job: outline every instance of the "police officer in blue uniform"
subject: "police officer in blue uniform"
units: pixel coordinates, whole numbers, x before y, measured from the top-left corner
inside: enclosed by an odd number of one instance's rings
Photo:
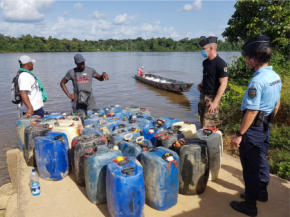
[[[282,84],[279,75],[273,71],[272,66],[268,66],[271,57],[270,38],[264,35],[259,35],[246,42],[242,48],[244,56],[247,62],[247,67],[254,72],[255,72],[244,95],[241,109],[244,115],[239,129],[230,142],[234,146],[239,147],[241,164],[243,168],[243,176],[245,184],[245,193],[241,194],[241,198],[245,200],[244,202],[232,201],[230,204],[232,208],[249,216],[256,216],[258,212],[257,210],[256,201],[266,202],[268,199],[267,186],[270,180],[269,166],[266,157],[268,153],[270,132],[270,123],[278,111],[280,104],[280,93]]]

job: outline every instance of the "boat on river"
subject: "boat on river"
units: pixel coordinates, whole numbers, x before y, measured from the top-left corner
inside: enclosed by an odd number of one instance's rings
[[[192,82],[184,82],[172,79],[170,79],[155,75],[151,74],[145,74],[145,76],[144,77],[137,75],[135,75],[135,79],[143,82],[155,87],[162,89],[178,92],[188,92],[191,88],[193,84]]]

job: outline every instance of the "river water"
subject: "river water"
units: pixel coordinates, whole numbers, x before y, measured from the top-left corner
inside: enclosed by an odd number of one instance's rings
[[[96,69],[98,73],[106,72],[110,77],[110,81],[100,82],[97,80],[93,81],[93,90],[96,101],[96,107],[102,108],[107,105],[114,104],[120,105],[124,108],[129,105],[138,105],[149,108],[152,115],[156,118],[164,116],[168,116],[195,123],[199,129],[197,114],[197,104],[199,97],[199,93],[196,88],[202,78],[202,62],[204,59],[199,52],[157,52],[115,52],[99,53],[82,53],[86,61],[86,65]],[[7,150],[18,147],[15,129],[15,121],[17,118],[16,106],[11,103],[11,82],[18,69],[18,58],[24,54],[18,53],[11,54],[0,54],[0,90],[2,94],[0,106],[0,186],[10,181],[9,180],[6,159],[6,154]],[[73,57],[76,53],[28,53],[27,55],[36,60],[34,67],[34,71],[42,82],[48,95],[49,100],[44,106],[44,110],[53,112],[62,111],[71,111],[70,99],[65,95],[59,85],[60,81],[69,69],[75,67]],[[137,68],[144,66],[144,73],[151,73],[165,77],[193,83],[195,83],[189,92],[180,94],[155,88],[135,80],[134,76],[137,72]],[[231,63],[233,56],[240,56],[240,52],[219,52],[219,54],[227,63]],[[70,81],[67,85],[70,92],[72,92],[72,84]]]

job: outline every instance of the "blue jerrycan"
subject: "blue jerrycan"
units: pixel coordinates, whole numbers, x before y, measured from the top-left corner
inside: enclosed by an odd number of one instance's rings
[[[25,139],[24,132],[26,127],[30,126],[32,122],[34,122],[36,120],[42,118],[39,116],[33,116],[30,118],[26,118],[22,117],[17,120],[16,120],[15,124],[16,126],[16,130],[18,141],[19,148],[22,152],[24,148]]]
[[[140,134],[136,128],[131,128],[130,131],[126,128],[122,129],[115,130],[113,131],[110,137],[110,144],[118,145],[118,143],[124,139],[129,136],[134,137],[139,137],[140,135]]]
[[[69,146],[67,136],[63,133],[53,132],[49,132],[46,136],[42,137],[35,137],[35,154],[37,167],[41,178],[48,180],[59,181],[68,176],[68,170],[69,166],[68,155]]]
[[[110,161],[107,166],[106,188],[107,196],[107,202],[109,214],[112,217],[144,217],[145,193],[143,170],[141,165],[136,159],[132,158],[124,158],[122,157],[120,162],[115,159],[114,161]]]
[[[84,123],[83,126],[85,127],[89,125],[93,125],[98,124],[99,120],[105,119],[106,117],[106,115],[93,115],[90,117],[88,117],[84,119]]]
[[[119,112],[116,113],[112,110],[108,112],[108,117],[113,117],[118,118],[123,121],[128,121],[130,118],[130,114],[127,110],[123,110]]]
[[[122,108],[118,105],[108,105],[110,106],[105,106],[104,109],[105,115],[109,116],[108,115],[108,113],[113,111],[115,113],[121,112],[122,110]]]
[[[129,111],[130,116],[134,113],[138,112],[139,111],[141,107],[140,106],[132,105],[127,107],[126,106],[125,110]]]
[[[144,128],[143,133],[144,138],[151,141],[153,145],[155,142],[155,137],[158,133],[163,131],[164,130],[166,129],[161,125],[156,123],[153,124]]]
[[[57,120],[61,118],[65,118],[65,115],[59,114],[53,113],[55,114],[51,114],[44,117],[43,119],[52,119]]]
[[[179,193],[186,195],[194,195],[203,193],[205,190],[207,185],[209,174],[209,150],[206,141],[197,138],[185,139],[181,138],[173,145],[172,149],[179,154],[180,162],[180,180]]]
[[[179,120],[177,119],[172,118],[168,117],[164,117],[156,119],[156,123],[163,125],[164,128],[169,129],[170,129],[173,124],[179,122]]]
[[[148,151],[141,153],[140,160],[143,167],[144,177],[145,186],[146,204],[158,210],[166,210],[174,206],[177,202],[178,193],[179,187],[179,170],[180,164],[178,155],[174,151],[161,147],[152,147]]]
[[[84,127],[82,131],[82,134],[80,135],[95,134],[102,135],[106,136],[105,135],[96,125],[89,125],[85,127]]]
[[[85,186],[84,167],[84,158],[85,150],[89,148],[97,146],[106,145],[107,141],[104,135],[96,134],[86,134],[88,135],[84,135],[76,137],[72,140],[71,152],[70,156],[71,158],[72,170],[74,171],[76,179],[76,183],[81,186]]]
[[[96,147],[91,147],[85,151],[84,160],[84,169],[86,189],[87,195],[90,201],[95,204],[105,203],[107,201],[106,192],[106,168],[108,163],[119,156],[121,156],[121,152],[118,150],[112,150],[106,145]]]
[[[87,112],[87,116],[90,117],[94,115],[104,115],[105,113],[103,109],[95,108],[96,109],[88,110]]]
[[[146,151],[153,146],[150,140],[147,140],[142,136],[135,138],[131,133],[131,136],[128,136],[124,139],[118,143],[119,148],[122,153],[123,156],[131,157],[135,158],[140,161],[140,156],[143,151]]]
[[[149,126],[154,123],[155,119],[153,116],[149,116],[139,115],[135,116],[137,117],[132,117],[131,121],[132,120],[136,120],[141,126],[141,127],[145,128],[145,127]]]

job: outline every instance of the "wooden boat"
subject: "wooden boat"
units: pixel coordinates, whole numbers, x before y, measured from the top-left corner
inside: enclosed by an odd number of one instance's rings
[[[191,88],[193,84],[194,83],[188,83],[172,79],[168,79],[163,77],[150,74],[145,74],[145,77],[139,76],[140,75],[135,75],[135,79],[143,82],[161,89],[163,89],[178,92],[188,92]]]

